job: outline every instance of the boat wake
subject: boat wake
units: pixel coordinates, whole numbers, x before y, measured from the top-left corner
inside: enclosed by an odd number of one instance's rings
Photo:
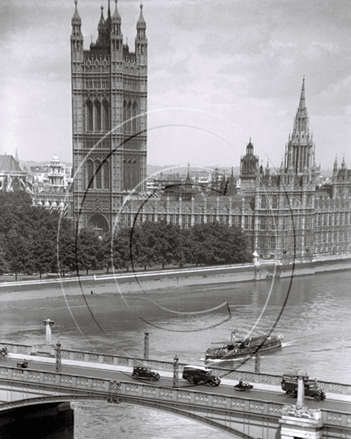
[[[284,342],[282,344],[282,347],[288,347],[292,346],[297,345],[298,341],[296,340],[292,341]]]

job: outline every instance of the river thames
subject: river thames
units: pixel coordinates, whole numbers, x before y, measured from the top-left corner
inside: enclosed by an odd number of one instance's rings
[[[182,363],[202,364],[205,350],[214,342],[229,340],[231,331],[235,330],[238,337],[268,333],[274,328],[273,334],[284,336],[283,350],[261,358],[261,372],[282,374],[286,371],[301,370],[308,372],[310,377],[343,383],[351,383],[350,365],[351,361],[351,271],[339,271],[290,279],[197,286],[178,289],[165,289],[143,292],[142,287],[138,293],[121,293],[115,283],[97,282],[94,286],[84,287],[77,286],[52,288],[41,286],[38,291],[5,293],[0,291],[2,341],[32,345],[45,342],[45,334],[43,320],[49,318],[55,321],[52,331],[52,343],[60,340],[62,347],[132,356],[143,357],[144,331],[148,331],[150,340],[150,358],[172,360],[176,354]],[[116,405],[92,402],[72,403],[75,410],[75,438],[232,438],[228,434],[195,422],[158,411],[125,404]],[[253,364],[251,359],[242,369],[253,370]],[[226,302],[230,305],[230,316],[227,307],[216,307]]]

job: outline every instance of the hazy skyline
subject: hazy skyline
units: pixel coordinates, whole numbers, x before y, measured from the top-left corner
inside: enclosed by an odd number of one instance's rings
[[[350,39],[351,7],[349,1],[295,0],[256,1],[218,0],[143,0],[143,14],[147,24],[149,74],[148,79],[148,163],[156,165],[175,164],[238,166],[250,137],[265,166],[268,158],[274,166],[279,167],[298,106],[303,76],[305,75],[306,103],[316,146],[316,159],[325,169],[332,168],[336,153],[340,164],[344,155],[347,166],[351,169],[351,130],[350,125],[351,103],[351,43]],[[61,161],[71,162],[71,113],[70,46],[71,20],[74,10],[74,0],[51,0],[43,1],[3,0],[0,7],[1,19],[1,51],[4,62],[0,93],[2,98],[1,115],[2,142],[0,154],[15,154],[17,148],[19,159],[49,162],[55,153]],[[78,0],[78,10],[81,18],[85,50],[96,39],[101,0]],[[133,52],[140,1],[118,0],[118,9],[121,16],[124,40]],[[107,11],[107,0],[103,2],[105,18]],[[111,0],[111,11],[115,9],[115,2]]]

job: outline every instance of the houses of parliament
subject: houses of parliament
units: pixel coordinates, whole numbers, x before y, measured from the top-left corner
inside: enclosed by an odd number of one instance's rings
[[[186,228],[198,223],[217,222],[240,227],[248,235],[251,248],[264,258],[274,258],[280,260],[297,258],[308,259],[321,254],[345,254],[351,252],[351,173],[343,160],[340,167],[335,159],[331,183],[318,186],[320,169],[316,164],[315,144],[309,129],[309,118],[306,105],[305,82],[303,78],[298,108],[293,123],[293,128],[285,148],[285,156],[278,171],[262,166],[250,140],[240,161],[240,186],[232,175],[227,179],[216,177],[207,189],[190,179],[189,172],[186,180],[175,186],[177,191],[168,191],[170,185],[165,182],[164,188],[148,196],[142,183],[146,177],[147,133],[147,82],[148,44],[142,4],[136,26],[135,51],[131,52],[124,42],[116,0],[112,16],[109,1],[106,20],[101,9],[97,42],[90,45],[90,50],[84,50],[80,19],[75,1],[75,10],[72,20],[71,49],[74,187],[73,194],[75,220],[79,222],[79,227],[93,227],[98,231],[111,231],[117,225],[131,226],[144,222],[165,220]]]

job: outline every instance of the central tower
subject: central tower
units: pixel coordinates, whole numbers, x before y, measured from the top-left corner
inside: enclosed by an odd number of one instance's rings
[[[75,10],[72,19],[71,48],[71,59],[73,162],[74,182],[73,191],[74,217],[80,229],[87,227],[93,228],[101,235],[111,229],[124,197],[135,188],[139,192],[144,189],[139,184],[146,178],[147,136],[147,52],[146,23],[144,19],[141,4],[139,18],[136,25],[135,52],[129,51],[128,45],[123,43],[123,35],[121,29],[121,20],[115,0],[115,10],[111,17],[109,0],[106,20],[101,5],[101,15],[98,25],[98,36],[96,42],[90,44],[89,50],[84,50],[81,29],[81,20],[75,0]]]
[[[303,82],[301,92],[299,106],[294,121],[293,132],[286,146],[285,159],[285,169],[291,171],[296,175],[302,175],[305,171],[309,171],[315,164],[315,150],[312,137],[309,132],[309,120],[305,100],[305,80],[303,77]]]

